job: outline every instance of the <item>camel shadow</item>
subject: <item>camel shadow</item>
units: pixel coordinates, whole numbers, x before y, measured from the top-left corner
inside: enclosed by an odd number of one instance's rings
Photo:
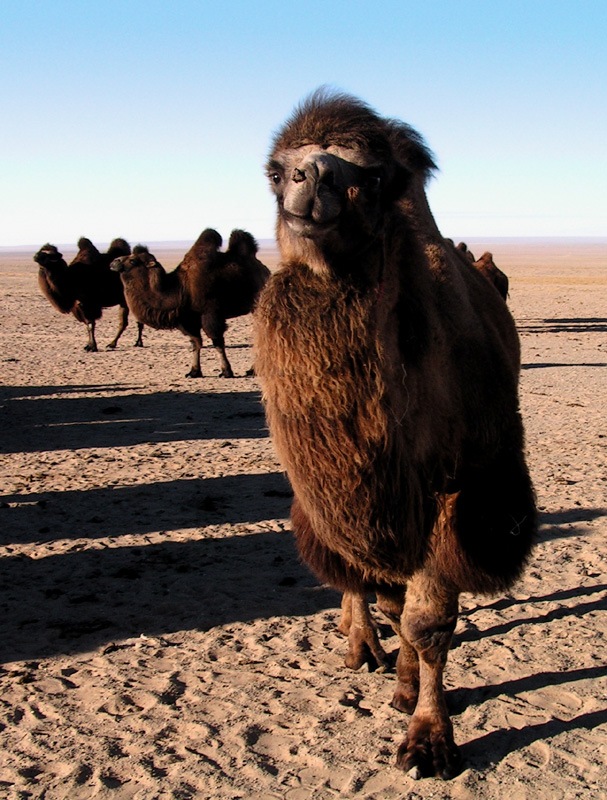
[[[259,392],[254,390],[242,392],[206,393],[195,391],[171,391],[148,394],[120,394],[121,387],[112,387],[114,394],[111,398],[73,396],[63,397],[45,396],[58,387],[11,388],[7,391],[6,386],[3,393],[6,400],[0,411],[0,452],[36,452],[54,450],[132,446],[137,444],[222,438],[264,438],[268,436]],[[96,392],[104,387],[95,387]]]
[[[503,682],[499,684],[487,685],[472,689],[456,689],[448,692],[448,702],[451,713],[459,714],[469,707],[481,705],[490,699],[495,699],[503,695],[514,697],[523,692],[536,691],[548,687],[586,680],[594,680],[607,677],[607,666],[592,667],[572,670],[567,672],[542,672],[518,679]]]
[[[189,479],[93,489],[6,494],[1,497],[0,518],[1,524],[0,545],[21,544],[32,541],[45,542],[73,538],[90,540],[184,529],[201,528],[215,524],[255,523],[265,520],[287,518],[290,510],[291,489],[283,474],[267,472],[198,479]]]
[[[521,750],[537,741],[542,741],[553,738],[567,732],[581,729],[592,730],[607,723],[607,709],[597,711],[582,714],[570,720],[563,720],[553,719],[546,722],[527,726],[521,729],[501,729],[487,734],[465,744],[461,748],[462,755],[467,763],[471,764],[476,769],[488,768],[503,761],[510,753]]]
[[[483,630],[475,628],[457,633],[454,637],[454,648],[465,642],[475,642],[490,637],[501,636],[522,625],[528,626],[538,624],[545,625],[551,622],[569,617],[579,618],[594,611],[607,611],[607,586],[602,584],[588,587],[581,587],[574,591],[570,596],[588,595],[603,592],[599,598],[588,602],[581,602],[573,606],[564,606],[539,614],[534,617],[525,617],[506,621]],[[563,599],[563,593],[557,593],[550,596],[515,601],[511,604],[535,603],[539,601],[552,602]],[[473,610],[497,609],[497,604]],[[501,605],[500,610],[507,606]],[[474,612],[468,612],[467,617]]]
[[[518,328],[519,332],[524,333],[540,334],[545,333],[555,334],[564,333],[603,333],[607,332],[607,318],[587,317],[589,318],[578,317],[580,318],[550,318],[529,320],[525,323],[519,323]]]
[[[602,517],[607,517],[607,507],[580,507],[551,512],[543,512],[538,515],[538,532],[537,539],[538,543],[550,541],[559,538],[566,538],[580,535],[580,528],[563,527],[592,521]]]
[[[217,626],[268,617],[313,615],[322,609],[339,606],[339,594],[321,586],[299,561],[290,532],[266,532],[215,539],[193,539],[141,546],[78,549],[38,559],[21,556],[5,557],[0,568],[0,638],[3,662],[28,660],[89,650],[139,635],[160,636],[187,630],[206,631]]]
[[[522,364],[520,369],[527,370],[531,369],[554,368],[569,368],[580,367],[582,368],[607,367],[607,362],[585,363],[551,363],[547,362],[545,363],[536,363]]]

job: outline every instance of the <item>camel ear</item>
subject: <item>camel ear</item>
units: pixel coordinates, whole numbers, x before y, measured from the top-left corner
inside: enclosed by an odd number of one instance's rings
[[[413,176],[413,172],[407,166],[397,161],[394,164],[394,172],[388,184],[387,195],[388,201],[394,201],[403,196],[407,191],[411,183]]]

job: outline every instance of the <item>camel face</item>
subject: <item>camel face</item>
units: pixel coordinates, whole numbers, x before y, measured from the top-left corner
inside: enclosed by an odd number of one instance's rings
[[[154,257],[148,252],[136,247],[132,255],[125,255],[114,259],[109,266],[111,270],[118,273],[126,274],[137,268],[151,266],[156,263]]]
[[[33,259],[42,269],[53,269],[53,267],[67,267],[62,255],[54,245],[45,245],[34,255]]]
[[[358,249],[364,239],[375,235],[381,216],[382,200],[381,191],[385,171],[381,163],[363,151],[340,146],[319,147],[313,144],[280,152],[269,161],[268,176],[279,206],[279,225],[283,234],[294,241],[301,238],[327,252]]]
[[[305,263],[315,272],[352,272],[360,267],[360,255],[374,245],[379,253],[387,215],[392,207],[413,188],[422,186],[435,167],[432,155],[417,132],[405,124],[382,118],[364,103],[343,95],[327,95],[321,89],[303,103],[275,136],[266,171],[277,202],[278,211],[276,229],[278,242],[284,258]]]

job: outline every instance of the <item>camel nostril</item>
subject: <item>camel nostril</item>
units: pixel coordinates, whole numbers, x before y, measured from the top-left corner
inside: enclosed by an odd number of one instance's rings
[[[306,180],[306,175],[304,171],[297,168],[293,170],[292,180],[296,183],[300,183]]]

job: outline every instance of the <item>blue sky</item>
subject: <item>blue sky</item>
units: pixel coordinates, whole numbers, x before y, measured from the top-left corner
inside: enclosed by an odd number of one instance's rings
[[[204,227],[216,227],[226,240],[232,227],[245,227],[260,239],[273,236],[274,208],[262,170],[272,134],[303,96],[325,83],[361,97],[383,114],[403,119],[420,131],[436,155],[440,170],[429,186],[430,203],[443,234],[458,239],[476,236],[607,236],[607,7],[606,3],[518,0],[486,2],[329,0],[300,2],[172,0],[5,0],[0,11],[0,188],[0,246],[75,242],[81,234],[101,243],[120,235],[131,241],[193,240]]]

